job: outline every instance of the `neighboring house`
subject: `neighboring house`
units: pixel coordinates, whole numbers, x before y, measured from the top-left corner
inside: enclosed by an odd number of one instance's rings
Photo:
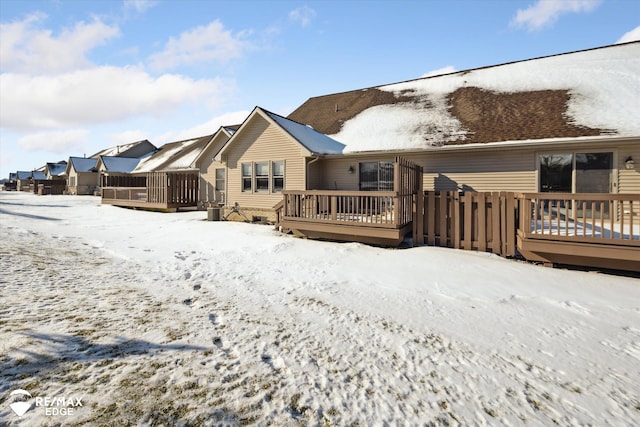
[[[100,177],[100,187],[116,186],[131,187],[145,186],[144,178],[139,176],[132,176],[131,173],[143,159],[139,158],[119,157],[102,155],[98,159],[94,170],[98,172]]]
[[[116,146],[102,150],[88,158],[74,157],[70,157],[65,171],[67,180],[67,190],[69,194],[85,195],[90,194],[95,194],[100,192],[100,173],[98,169],[98,162],[101,157],[113,157],[136,158],[140,159],[148,157],[157,151],[157,148],[147,140],[143,140],[127,144]]]
[[[318,173],[310,188],[334,188],[342,190],[362,190],[382,186],[383,168],[398,154],[424,167],[423,185],[425,190],[452,190],[597,193],[640,193],[640,102],[640,41],[600,48],[458,72],[365,89],[311,98],[287,117],[308,125],[347,145],[343,154],[323,157],[317,164]]]
[[[275,220],[273,206],[282,200],[282,190],[304,190],[315,184],[316,169],[314,164],[321,155],[342,153],[344,145],[306,126],[260,108],[256,107],[253,111],[215,156],[216,166],[223,166],[226,173],[224,183],[226,197],[224,201],[224,214],[228,219],[251,220]],[[206,184],[219,188],[220,184],[216,185],[210,174],[205,177]]]
[[[45,175],[42,171],[38,170],[31,171],[19,171],[15,174],[16,180],[16,187],[17,191],[33,191],[33,184],[34,180],[42,180],[47,179]]]
[[[17,191],[29,191],[29,186],[31,179],[31,171],[17,171],[15,175],[16,183],[16,187]]]
[[[67,178],[67,193],[73,195],[93,195],[97,191],[99,184],[99,174],[95,169],[98,159],[92,158],[70,157],[66,167],[65,174]]]
[[[169,143],[164,145],[151,155],[141,160],[131,172],[131,177],[138,179],[136,187],[129,187],[126,182],[127,178],[122,176],[111,182],[117,185],[102,187],[102,203],[123,206],[165,210],[174,210],[184,207],[198,207],[199,194],[198,190],[199,178],[199,171],[194,165],[196,159],[214,136],[208,135],[202,137]]]
[[[172,142],[165,144],[151,155],[144,158],[131,173],[136,174],[144,174],[150,172],[168,172],[187,171],[192,172],[196,171],[192,164],[214,135],[207,135],[201,137]]]

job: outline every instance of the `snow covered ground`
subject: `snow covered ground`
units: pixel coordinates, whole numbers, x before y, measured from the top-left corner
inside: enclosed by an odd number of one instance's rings
[[[304,240],[278,234],[270,226],[204,221],[204,212],[154,213],[103,206],[93,196],[38,196],[0,191],[0,425],[236,425],[240,424],[311,425],[639,425],[640,411],[640,282],[637,278],[543,268],[486,254],[428,247],[399,250]],[[51,415],[53,406],[42,406],[43,398],[60,397],[82,401],[69,415]],[[20,418],[10,408],[16,388],[30,392],[32,408]]]

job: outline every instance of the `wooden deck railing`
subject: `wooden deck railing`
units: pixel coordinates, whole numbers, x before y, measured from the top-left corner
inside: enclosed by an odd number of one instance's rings
[[[147,202],[147,191],[146,187],[102,187],[102,198],[109,200],[117,200]]]
[[[523,237],[542,239],[560,240],[586,243],[593,242],[621,244],[629,242],[636,242],[640,247],[640,194],[579,194],[557,193],[526,193],[520,195],[521,209],[519,231]]]
[[[102,188],[102,200],[112,204],[117,204],[112,201],[128,201],[135,202],[136,206],[145,207],[140,204],[147,203],[150,207],[171,208],[197,206],[198,198],[198,192],[199,176],[197,172],[151,172],[146,175],[146,186],[132,187],[127,187],[111,186]]]
[[[322,223],[345,224],[357,226],[388,228],[400,228],[412,222],[412,195],[403,195],[390,191],[372,191],[368,192],[356,191],[331,191],[313,190],[311,191],[283,191],[283,203],[276,206],[279,218]]]

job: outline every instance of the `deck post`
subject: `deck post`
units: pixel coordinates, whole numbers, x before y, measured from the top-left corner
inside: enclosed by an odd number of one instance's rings
[[[333,195],[331,197],[331,219],[333,220],[337,220],[337,196]]]
[[[417,171],[416,181],[417,179],[414,206],[415,214],[413,218],[414,241],[414,245],[424,245],[424,229],[425,207],[425,201],[423,187],[421,168]]]

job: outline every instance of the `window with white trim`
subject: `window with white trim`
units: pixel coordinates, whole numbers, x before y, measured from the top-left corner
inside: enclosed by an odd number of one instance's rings
[[[259,161],[261,162],[241,163],[242,177],[242,192],[278,193],[284,191],[285,177],[285,161]]]
[[[248,191],[252,191],[252,163],[241,163],[242,179],[242,192]]]
[[[273,161],[272,164],[272,192],[280,192],[284,190],[284,161]]]
[[[254,164],[255,178],[255,192],[269,192],[269,162],[257,162]]]

